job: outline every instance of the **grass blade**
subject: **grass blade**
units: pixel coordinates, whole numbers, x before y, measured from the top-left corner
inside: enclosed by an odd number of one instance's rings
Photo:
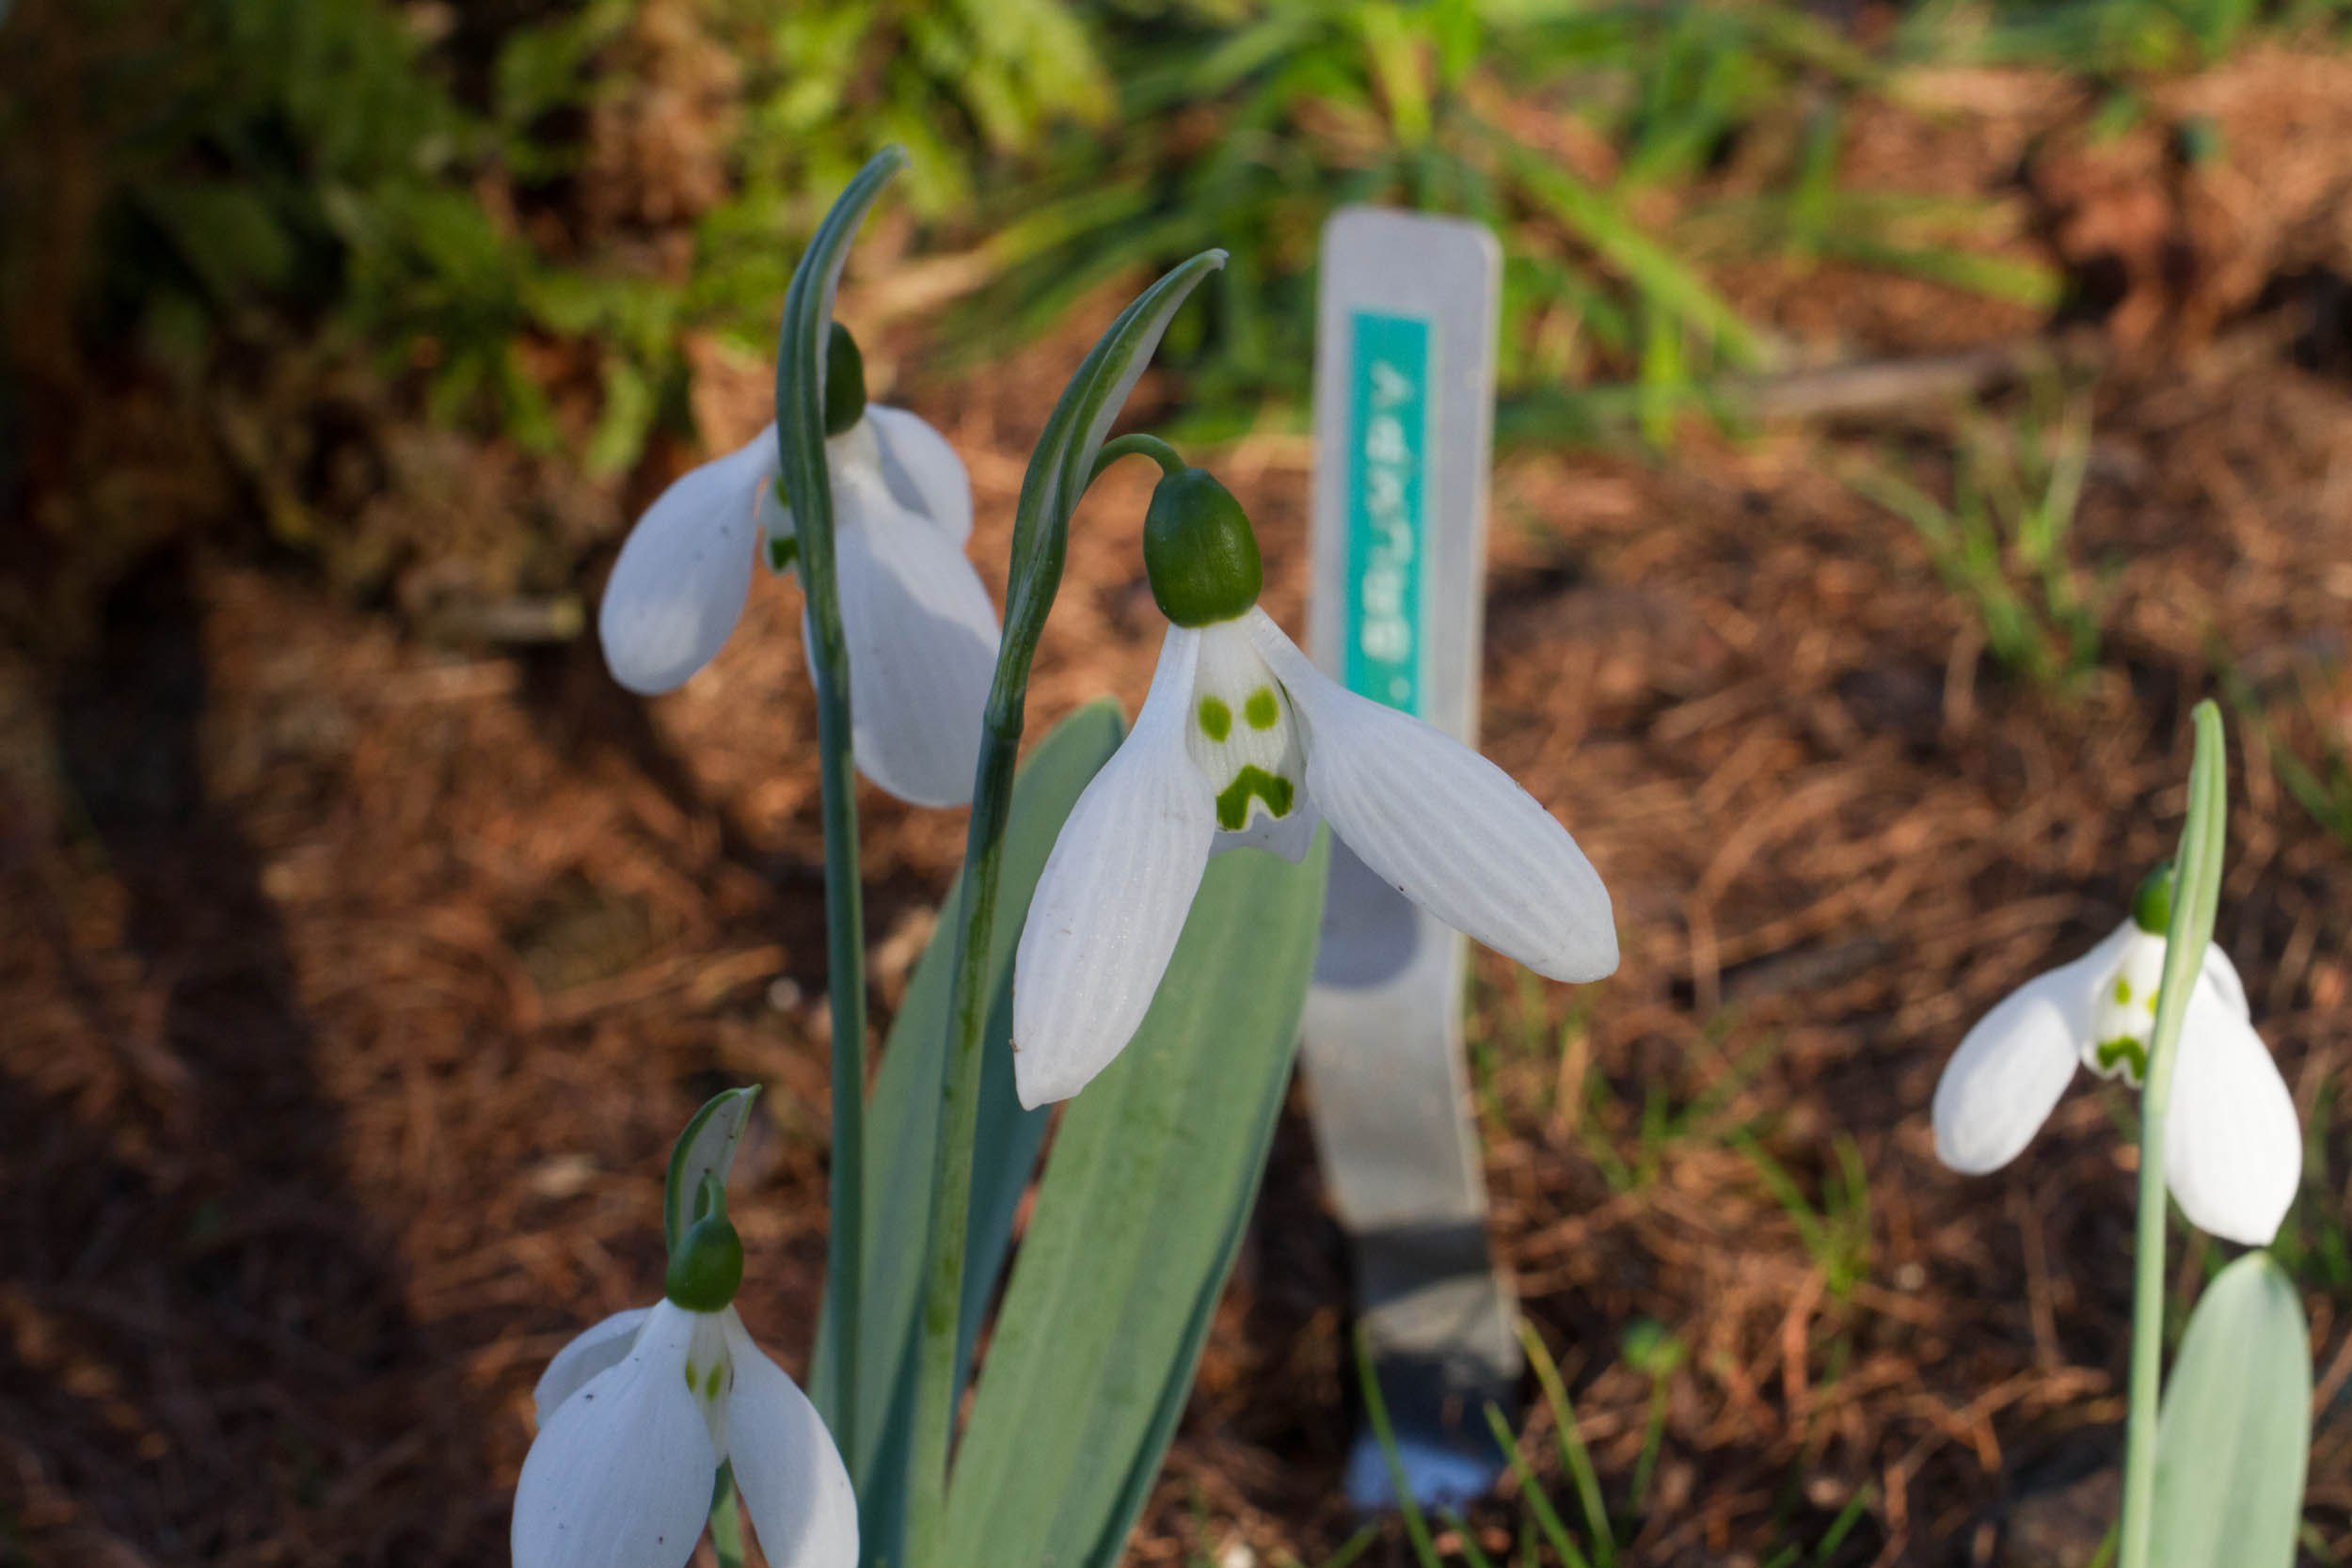
[[[1592,1459],[1579,1431],[1574,1410],[1556,1364],[1532,1324],[1522,1321],[1519,1335],[1553,1417],[1562,1462],[1575,1482],[1594,1544],[1594,1555],[1599,1568],[1611,1568],[1615,1560],[1615,1539]]]

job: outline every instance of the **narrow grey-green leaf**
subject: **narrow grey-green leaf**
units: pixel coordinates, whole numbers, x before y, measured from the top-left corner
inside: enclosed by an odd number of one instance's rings
[[[950,913],[917,963],[889,1033],[868,1107],[867,1175],[857,1438],[852,1472],[862,1482],[861,1505],[868,1560],[901,1562],[906,1474],[914,1388],[925,1238],[930,1233],[930,1175],[939,1125],[956,946]],[[959,1360],[965,1364],[1009,1243],[1014,1215],[1046,1126],[1047,1113],[1023,1111],[1014,1091],[1010,1054],[1009,985],[1014,949],[1032,893],[1059,829],[1088,783],[1115,751],[1124,731],[1118,706],[1105,700],[1081,709],[1055,726],[1023,766],[1014,786],[1004,848],[999,896],[1007,915],[994,931],[988,967],[992,979],[975,1155]],[[822,1327],[811,1391],[823,1408],[833,1393]],[[941,903],[945,912],[961,908],[961,876]]]
[[[1288,1080],[1317,940],[1328,834],[1298,867],[1259,851],[1232,852],[1213,861],[1150,1013],[1132,1042],[1065,1112],[1011,1278],[952,1480],[946,1536],[960,1561],[1113,1565],[1150,1488],[1186,1398],[1205,1334],[1246,1225]]]
[[[2233,1262],[2207,1287],[2190,1318],[2161,1406],[2150,1561],[2154,1568],[2293,1568],[2310,1449],[2312,1380],[2307,1324],[2294,1283],[2266,1251],[2256,1250]]]
[[[704,1177],[712,1174],[724,1186],[738,1143],[746,1128],[759,1088],[755,1085],[721,1092],[704,1104],[687,1125],[675,1145],[667,1174],[664,1210],[666,1244],[673,1253],[696,1216],[691,1212]]]

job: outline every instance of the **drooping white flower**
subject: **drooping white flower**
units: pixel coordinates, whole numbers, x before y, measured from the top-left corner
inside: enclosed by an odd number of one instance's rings
[[[1123,1049],[1140,1023],[1170,959],[1212,852],[1250,845],[1299,861],[1324,820],[1375,873],[1443,922],[1550,978],[1584,982],[1612,974],[1619,958],[1609,895],[1569,832],[1499,768],[1415,718],[1354,693],[1324,675],[1254,602],[1260,581],[1256,547],[1237,505],[1197,468],[1163,480],[1145,535],[1155,596],[1172,617],[1150,691],[1130,735],[1083,793],[1051,850],[1017,946],[1012,1035],[1019,1098],[1029,1107],[1074,1095]],[[1213,537],[1175,552],[1157,529],[1164,498],[1188,480],[1215,491]],[[1187,580],[1184,570],[1206,560],[1211,569]]]
[[[860,769],[879,786],[910,802],[942,807],[969,801],[1000,632],[995,610],[963,549],[974,521],[969,476],[948,442],[919,417],[901,409],[868,404],[859,419],[826,442],[834,501],[839,602],[850,663],[854,754]],[[741,616],[755,558],[789,557],[793,520],[777,495],[779,451],[772,423],[744,447],[682,475],[646,510],[625,543],[599,608],[599,633],[608,666],[621,685],[646,696],[675,689],[715,657]]]
[[[2041,1129],[2079,1064],[2099,1074],[2138,1084],[2145,1069],[2167,946],[2165,934],[2130,918],[2084,957],[2028,981],[1996,1006],[1964,1036],[1938,1083],[1931,1111],[1937,1156],[1947,1166],[1971,1175],[1991,1171],[2011,1161]],[[2166,1122],[2165,1171],[2170,1190],[2191,1222],[2213,1234],[2251,1246],[2270,1243],[2296,1195],[2303,1159],[2299,1124],[2294,1103],[2268,1051],[2253,1027],[2242,982],[2218,944],[2209,944],[2187,1002]]]
[[[732,1276],[712,1291],[707,1267],[683,1289],[677,1263],[660,1304],[609,1316],[576,1338],[554,1358],[533,1391],[541,1429],[526,1458],[516,1493],[511,1537],[514,1568],[679,1568],[691,1559],[707,1519],[721,1463],[728,1461],[768,1560],[778,1568],[854,1568],[860,1548],[855,1501],[843,1463],[822,1420],[797,1385],[757,1347],[729,1302],[740,1275],[740,1249],[727,1227],[723,1241],[734,1247]]]

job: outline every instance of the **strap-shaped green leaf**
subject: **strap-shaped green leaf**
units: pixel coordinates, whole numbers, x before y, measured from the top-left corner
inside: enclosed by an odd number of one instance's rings
[[[723,1091],[706,1102],[690,1121],[675,1144],[666,1180],[664,1213],[666,1245],[673,1256],[694,1220],[693,1206],[705,1176],[714,1176],[723,1188],[738,1144],[745,1129],[760,1088],[756,1085]]]
[[[930,1179],[941,1113],[939,1090],[947,1047],[955,948],[955,930],[944,923],[916,966],[890,1031],[868,1106],[866,1237],[854,1472],[864,1481],[860,1508],[868,1561],[903,1562],[904,1501],[923,1273],[923,1240],[930,1233]],[[1060,828],[1084,788],[1119,745],[1124,728],[1116,705],[1104,700],[1073,714],[1049,733],[1019,771],[1004,847],[1000,896],[1010,918],[998,927],[988,960],[992,983],[977,1116],[959,1362],[965,1364],[1009,1246],[1015,1213],[1046,1127],[1046,1111],[1024,1112],[1015,1094],[1011,1063],[1009,989],[1014,949],[1031,895]],[[820,1328],[812,1393],[822,1404],[832,1397],[827,1334]],[[951,913],[961,906],[961,877],[941,906]]]
[[[2161,1405],[2150,1561],[2160,1568],[2289,1568],[2295,1562],[2310,1448],[2312,1375],[2306,1322],[2294,1283],[2267,1252],[2257,1250],[2235,1260],[2207,1287],[2191,1317]]]
[[[1328,834],[1301,866],[1258,851],[1225,854],[1212,863],[1151,1011],[1132,1042],[1066,1111],[1013,1272],[954,1473],[945,1538],[959,1563],[1116,1564],[1172,1434],[1257,1188],[1288,1079],[1318,936]]]

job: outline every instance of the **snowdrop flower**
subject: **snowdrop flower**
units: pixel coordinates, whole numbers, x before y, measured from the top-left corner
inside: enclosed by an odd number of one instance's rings
[[[1583,852],[1545,809],[1495,766],[1411,716],[1353,693],[1323,675],[1256,604],[1263,574],[1251,528],[1235,499],[1203,469],[1173,468],[1157,486],[1145,521],[1144,555],[1154,597],[1170,620],[1154,678],[1131,734],[1081,796],[1051,851],[1017,948],[1012,1034],[1019,1097],[1028,1107],[1074,1095],[1128,1044],[1162,979],[1212,852],[1248,845],[1299,861],[1325,819],[1370,868],[1436,917],[1548,977],[1583,982],[1612,974],[1619,958],[1609,895]]]
[[[826,370],[827,455],[834,502],[838,593],[850,664],[854,752],[859,768],[883,790],[914,803],[945,807],[969,801],[1000,632],[994,608],[963,549],[973,523],[973,503],[966,469],[946,440],[915,414],[865,402],[862,359],[847,331],[834,325]],[[743,612],[755,554],[780,573],[797,555],[790,515],[776,495],[780,454],[772,423],[744,447],[682,475],[642,516],[622,547],[599,609],[599,633],[608,666],[623,687],[648,696],[675,689],[715,657]]]
[[[1937,1155],[1947,1166],[1972,1175],[1994,1170],[2017,1156],[2045,1121],[2079,1062],[2095,1073],[2138,1085],[2147,1066],[2171,904],[2169,865],[2158,867],[2141,886],[2131,917],[2084,957],[2026,982],[1969,1030],[1939,1080],[1931,1110]],[[2189,1219],[2204,1231],[2251,1246],[2271,1243],[2298,1188],[2302,1149],[2297,1112],[2269,1053],[2253,1028],[2241,979],[2218,944],[2209,944],[2186,1006],[2166,1127],[2165,1170],[2171,1192]]]
[[[672,1263],[660,1304],[613,1315],[583,1332],[556,1355],[534,1390],[540,1425],[518,1482],[511,1537],[514,1568],[681,1568],[691,1557],[707,1517],[719,1466],[728,1461],[767,1559],[778,1568],[854,1568],[859,1553],[855,1502],[842,1460],[818,1415],[798,1386],[752,1340],[730,1304],[740,1280],[743,1255],[714,1178],[708,1180],[709,1212],[688,1234]]]

